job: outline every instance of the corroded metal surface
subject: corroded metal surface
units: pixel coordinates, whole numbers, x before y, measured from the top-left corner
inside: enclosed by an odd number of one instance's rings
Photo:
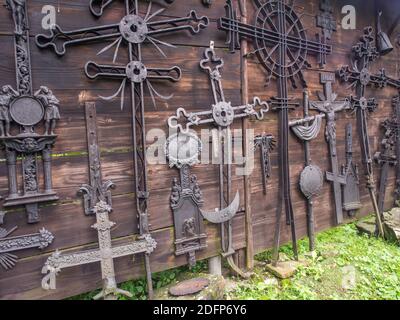
[[[59,101],[49,88],[42,86],[34,93],[31,72],[31,61],[29,45],[29,26],[26,0],[7,0],[6,7],[9,9],[15,25],[14,36],[15,60],[17,84],[16,90],[9,85],[3,86],[0,91],[0,141],[5,146],[7,162],[9,190],[9,194],[4,203],[4,207],[11,207],[24,205],[26,210],[28,223],[37,223],[40,219],[39,214],[38,203],[59,200],[52,187],[51,166],[51,149],[57,137],[54,132],[57,122],[60,118],[59,107]],[[22,180],[18,177],[17,162],[17,157],[21,158],[21,170]],[[44,124],[44,134],[36,133],[35,125]],[[43,159],[43,170],[39,169],[37,160],[40,155]],[[44,179],[44,190],[40,189],[41,171]],[[19,180],[23,181],[21,185],[17,184]]]
[[[266,134],[255,137],[254,144],[255,149],[258,148],[260,149],[260,157],[262,174],[263,192],[265,196],[267,193],[267,184],[271,174],[271,153],[276,145],[276,140],[272,135]]]
[[[112,247],[111,228],[116,224],[109,220],[109,214],[112,210],[111,203],[111,195],[109,188],[114,187],[113,183],[109,181],[103,183],[101,174],[100,155],[97,138],[97,125],[96,108],[94,103],[86,103],[85,107],[87,135],[88,139],[90,184],[81,186],[80,192],[84,195],[84,202],[85,214],[94,214],[96,217],[96,223],[91,227],[98,231],[98,240],[99,248],[81,252],[64,254],[57,251],[48,258],[42,270],[42,274],[46,274],[42,280],[42,285],[43,289],[56,289],[56,276],[63,269],[95,262],[100,262],[103,282],[103,289],[95,298],[113,299],[118,294],[123,294],[130,297],[132,296],[129,292],[119,289],[116,283],[114,267],[114,259],[130,255],[134,255],[143,253],[147,255],[153,252],[157,245],[154,239],[148,234],[144,235],[141,239],[123,245]]]
[[[169,289],[169,293],[173,296],[183,296],[196,294],[200,292],[206,288],[209,284],[210,282],[208,279],[204,278],[194,278],[196,279],[192,279],[180,282],[180,283],[174,286]]]
[[[202,148],[201,142],[195,134],[187,133],[178,133],[169,137],[166,143],[165,150],[166,155],[169,161],[170,167],[176,166],[180,174],[180,180],[174,177],[170,199],[170,205],[173,211],[175,236],[175,254],[178,256],[184,254],[188,254],[188,262],[190,267],[194,266],[196,262],[195,252],[203,249],[207,247],[206,242],[207,235],[204,231],[204,226],[203,219],[200,213],[200,208],[203,204],[203,196],[198,183],[196,175],[190,174],[190,167],[198,162],[199,154]]]
[[[350,104],[348,99],[341,101],[337,100],[337,94],[333,92],[332,84],[335,82],[335,73],[320,73],[320,80],[324,87],[324,93],[318,92],[319,100],[321,101],[310,101],[310,108],[325,114],[326,121],[325,138],[329,146],[329,153],[331,165],[331,172],[326,172],[326,179],[332,183],[333,187],[335,206],[336,224],[342,224],[343,220],[342,196],[341,185],[345,185],[346,181],[344,176],[340,172],[338,164],[338,159],[336,147],[336,114],[350,108]]]

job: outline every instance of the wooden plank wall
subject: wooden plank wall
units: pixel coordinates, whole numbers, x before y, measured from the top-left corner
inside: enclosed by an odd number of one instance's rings
[[[18,253],[20,260],[15,268],[9,271],[0,270],[0,299],[58,299],[89,291],[101,286],[99,265],[95,264],[63,270],[57,280],[57,291],[41,290],[41,269],[47,257],[56,249],[68,251],[82,250],[96,245],[97,233],[91,229],[93,218],[84,216],[80,197],[76,195],[77,188],[88,180],[87,157],[83,103],[95,100],[98,112],[99,142],[102,152],[102,166],[104,179],[111,179],[118,187],[113,193],[114,212],[111,217],[118,225],[111,231],[116,243],[132,239],[137,232],[132,156],[131,115],[128,105],[121,112],[119,99],[109,102],[102,101],[97,95],[110,96],[119,86],[119,81],[91,81],[83,74],[83,65],[89,60],[108,64],[112,59],[112,50],[100,56],[95,55],[106,44],[97,43],[69,48],[66,55],[60,58],[48,50],[41,51],[33,43],[33,37],[41,32],[41,6],[60,3],[60,11],[57,15],[57,22],[64,30],[116,22],[124,15],[122,7],[117,0],[99,21],[89,13],[87,0],[61,1],[29,0],[29,13],[31,32],[31,46],[34,87],[49,86],[60,100],[62,118],[57,129],[59,137],[54,149],[53,168],[54,186],[61,201],[40,207],[42,220],[38,225],[27,225],[23,210],[9,211],[4,222],[7,229],[18,224],[17,235],[35,232],[43,226],[56,235],[53,244],[42,252],[29,250]],[[173,17],[184,16],[192,9],[211,18],[211,26],[196,36],[183,33],[161,39],[175,44],[177,48],[163,48],[168,57],[164,60],[153,46],[147,45],[144,50],[144,61],[149,66],[171,67],[178,64],[183,70],[182,80],[176,84],[157,84],[159,91],[166,94],[174,93],[174,97],[167,102],[158,101],[156,109],[146,97],[146,129],[167,129],[166,121],[180,105],[189,110],[209,110],[212,100],[208,77],[199,70],[199,60],[211,40],[215,41],[218,55],[226,60],[223,75],[226,98],[236,104],[240,103],[241,81],[241,58],[239,54],[230,54],[225,45],[225,34],[216,29],[216,19],[224,14],[224,0],[214,0],[210,10],[203,6],[200,0],[177,0],[162,14]],[[186,264],[186,257],[174,257],[172,217],[169,204],[171,182],[178,172],[165,165],[149,165],[150,211],[151,232],[158,243],[157,249],[151,256],[152,271],[155,272]],[[255,250],[259,252],[271,247],[277,199],[278,169],[276,150],[272,157],[272,176],[269,183],[267,196],[263,196],[258,151],[255,160],[256,166],[251,179],[251,203],[254,228]],[[335,1],[335,16],[340,19],[340,8],[346,4],[354,4],[357,10],[357,30],[342,30],[340,26],[332,39],[334,54],[328,58],[326,70],[335,71],[340,65],[348,64],[351,47],[362,33],[363,27],[374,21],[374,0],[358,1]],[[7,10],[0,5],[0,85],[15,84],[15,78],[12,21]],[[306,233],[306,219],[305,202],[298,190],[298,178],[303,166],[302,144],[290,136],[291,176],[297,231],[302,238]],[[381,135],[378,124],[391,113],[391,97],[396,93],[390,89],[369,91],[379,102],[379,110],[369,119],[372,150],[377,150]],[[192,170],[198,177],[208,210],[218,206],[217,191],[217,166],[199,165]],[[249,97],[257,95],[266,100],[277,94],[275,81],[265,87],[265,75],[257,60],[249,58]],[[325,182],[321,195],[315,201],[316,226],[319,231],[332,227],[334,223],[331,186]],[[142,276],[144,271],[142,258],[129,257],[116,260],[117,280],[122,281]],[[318,9],[318,0],[297,0],[296,8],[305,13],[303,19],[310,38],[317,32],[314,17]],[[311,146],[312,160],[324,170],[328,169],[328,150],[322,132]],[[208,248],[197,255],[200,260],[216,255],[219,250],[219,236],[217,228],[207,224]],[[249,122],[257,135],[263,132],[277,134],[277,114],[270,112],[265,120]],[[344,164],[344,129],[347,122],[354,123],[354,115],[339,114],[337,131],[339,162]],[[384,66],[390,75],[398,76],[399,49],[374,64],[375,71]],[[234,240],[236,249],[245,248],[244,214],[240,213],[234,218]],[[312,99],[316,99],[315,91],[320,90],[318,69],[314,68],[304,72]],[[0,168],[0,194],[7,195],[7,177],[3,153]],[[364,206],[359,215],[370,213],[372,208],[362,177],[361,193]],[[386,207],[391,207],[395,173],[392,169],[390,177]],[[233,176],[233,189],[243,189],[243,177]],[[338,83],[335,88],[342,98],[352,92]],[[357,162],[361,161],[358,141],[354,138],[354,155]],[[282,242],[289,241],[289,229],[283,225]],[[126,62],[125,49],[121,49],[118,63]],[[250,22],[253,16],[252,1],[247,1]],[[290,90],[290,96],[301,98],[301,90]],[[291,118],[302,117],[301,108],[291,114]],[[316,65],[315,58],[309,58],[312,65]],[[241,192],[241,206],[243,207],[243,192]],[[145,4],[141,9],[145,14]]]

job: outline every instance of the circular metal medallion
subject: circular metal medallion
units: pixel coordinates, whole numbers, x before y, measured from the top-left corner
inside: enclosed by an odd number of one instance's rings
[[[119,28],[122,35],[127,41],[131,43],[138,44],[144,42],[146,38],[148,33],[148,29],[147,25],[143,19],[139,16],[133,14],[125,16],[120,22]]]
[[[362,110],[363,110],[367,109],[368,105],[368,101],[365,97],[361,97],[359,101],[359,104]]]
[[[180,132],[169,137],[166,142],[165,147],[165,153],[169,161],[171,167],[175,165],[177,168],[181,168],[183,165],[187,165],[191,166],[199,162],[198,158],[202,148],[202,143],[200,139],[195,134],[191,133],[184,133]]]
[[[200,292],[208,286],[210,282],[208,279],[204,278],[194,278],[196,279],[192,279],[180,282],[180,283],[174,286],[169,289],[169,293],[173,296],[180,296],[191,295],[196,294]]]
[[[362,85],[368,85],[370,81],[370,77],[369,70],[365,68],[363,68],[360,73],[360,81]]]
[[[300,180],[300,188],[305,197],[310,198],[319,194],[322,188],[323,184],[323,175],[321,170],[318,166],[312,165],[308,165],[310,166],[305,167],[301,173]]]
[[[218,102],[217,104],[213,105],[213,117],[217,125],[224,127],[231,125],[234,119],[234,111],[232,107],[230,102]]]
[[[142,83],[147,77],[147,69],[144,64],[139,61],[132,61],[127,65],[126,70],[127,77],[131,82],[138,83]]]
[[[36,99],[30,96],[23,96],[18,98],[13,101],[10,107],[10,114],[12,119],[18,124],[24,126],[32,126],[37,124],[43,119],[44,115],[44,108],[40,102]]]

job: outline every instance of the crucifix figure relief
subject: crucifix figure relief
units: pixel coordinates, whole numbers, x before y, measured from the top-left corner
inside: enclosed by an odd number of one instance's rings
[[[273,77],[277,78],[278,90],[278,96],[273,98],[271,104],[272,109],[279,112],[279,135],[278,139],[280,171],[279,178],[279,190],[282,190],[277,207],[273,257],[273,264],[276,265],[279,257],[279,249],[282,211],[285,210],[286,216],[286,222],[291,228],[292,241],[295,260],[298,256],[294,212],[291,199],[289,153],[288,149],[289,121],[289,110],[300,105],[290,99],[288,90],[289,82],[295,89],[298,81],[303,87],[307,87],[303,74],[303,69],[311,65],[307,60],[308,54],[317,55],[319,65],[324,65],[327,55],[332,53],[332,47],[319,40],[315,41],[307,39],[307,33],[302,23],[301,18],[296,12],[293,3],[285,0],[253,0],[256,8],[254,25],[243,24],[238,17],[231,0],[226,1],[226,16],[218,19],[218,28],[226,32],[227,36],[227,42],[232,53],[240,48],[240,38],[253,40],[254,52],[263,67],[267,72],[267,85]]]
[[[4,207],[8,208],[23,205],[26,210],[28,223],[36,223],[40,220],[39,213],[39,203],[59,200],[52,187],[51,158],[51,149],[57,138],[55,134],[56,120],[60,119],[59,109],[59,101],[48,87],[42,86],[35,92],[33,91],[29,45],[29,33],[26,3],[20,0],[8,0],[7,6],[13,17],[16,30],[14,36],[15,61],[17,88],[13,89],[10,85],[3,86],[0,91],[0,141],[5,147],[8,173],[9,193],[4,202]],[[40,125],[44,125],[45,129],[43,134],[38,133],[36,129]],[[21,170],[16,169],[20,158]],[[39,169],[40,158],[44,170]],[[44,186],[41,185],[41,172],[43,176]],[[17,176],[21,171],[22,179]],[[22,181],[19,186],[18,181]]]
[[[342,101],[337,101],[337,94],[333,92],[332,85],[335,80],[335,73],[320,73],[320,80],[324,87],[324,93],[318,92],[319,101],[310,101],[311,108],[325,114],[326,122],[325,137],[329,147],[329,152],[331,164],[331,172],[326,172],[326,179],[332,183],[334,192],[335,205],[336,223],[340,225],[343,221],[343,215],[341,193],[341,185],[347,184],[345,178],[340,172],[339,167],[336,146],[336,114],[344,110],[349,109],[350,105],[349,101],[346,99]]]
[[[114,259],[121,257],[132,255],[141,254],[149,255],[156,248],[156,242],[152,239],[150,235],[146,235],[142,238],[123,245],[115,246],[112,245],[111,228],[116,224],[109,220],[109,215],[112,211],[111,194],[110,189],[115,187],[112,181],[103,182],[101,172],[100,155],[97,134],[97,123],[96,108],[94,103],[85,103],[85,109],[87,132],[87,138],[89,157],[89,173],[90,183],[81,186],[79,193],[83,195],[84,203],[84,211],[86,215],[96,215],[96,223],[91,227],[98,231],[98,240],[99,248],[75,253],[69,253],[63,254],[57,250],[55,253],[48,258],[42,270],[45,275],[42,281],[42,285],[43,289],[56,289],[56,277],[63,269],[75,266],[98,262],[100,262],[103,282],[103,290],[93,299],[115,299],[118,294],[122,294],[131,297],[130,293],[118,288],[115,277],[114,263]],[[151,274],[147,273],[147,277],[151,277]]]
[[[239,208],[239,192],[237,192],[233,201],[231,203],[231,183],[232,179],[231,168],[232,147],[231,140],[230,127],[236,118],[240,118],[254,116],[259,120],[263,119],[265,113],[269,112],[269,107],[266,101],[262,101],[257,97],[253,98],[253,103],[240,106],[232,106],[231,102],[227,101],[224,94],[221,71],[225,62],[215,54],[213,42],[211,42],[211,47],[205,50],[204,58],[200,63],[201,69],[208,73],[212,89],[214,102],[210,110],[198,112],[189,113],[183,108],[178,108],[176,116],[173,116],[168,119],[168,124],[170,128],[176,129],[183,133],[188,132],[191,127],[206,124],[212,124],[218,128],[218,147],[220,158],[219,172],[220,184],[220,207],[215,211],[208,212],[201,210],[203,217],[207,220],[213,223],[221,224],[221,240],[223,253],[222,254],[227,260],[230,266],[235,272],[243,277],[249,276],[239,269],[234,262],[232,255],[236,252],[233,248],[232,231],[232,220]]]

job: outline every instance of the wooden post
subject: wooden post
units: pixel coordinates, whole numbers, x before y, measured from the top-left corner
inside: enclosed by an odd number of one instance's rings
[[[244,177],[244,190],[245,212],[246,245],[246,265],[247,269],[252,270],[254,267],[254,254],[253,231],[252,224],[251,201],[251,181],[249,175],[245,174]],[[248,103],[248,80],[247,76],[248,64],[245,56],[248,51],[247,39],[242,38],[241,43],[241,99],[243,104]],[[246,160],[248,156],[247,138],[248,119],[243,117],[242,123],[244,144],[243,142],[243,153]],[[247,23],[247,13],[246,0],[239,0],[240,4],[241,22],[245,24]]]

